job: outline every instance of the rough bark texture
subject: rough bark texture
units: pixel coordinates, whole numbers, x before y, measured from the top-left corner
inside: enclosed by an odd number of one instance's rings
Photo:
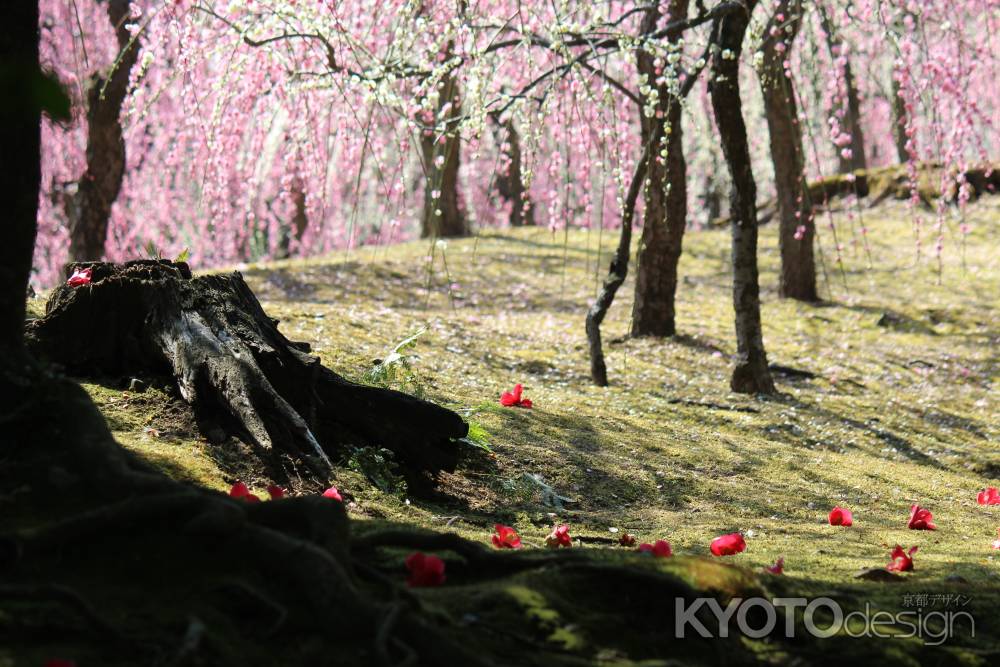
[[[893,76],[891,88],[893,119],[893,132],[894,144],[899,164],[904,164],[908,162],[910,158],[909,150],[907,148],[908,140],[906,134],[906,126],[907,122],[906,113],[906,104],[904,99],[901,95],[901,87],[895,76]]]
[[[60,286],[47,303],[46,316],[29,324],[28,339],[31,350],[39,357],[59,363],[75,374],[92,375],[152,374],[173,376],[183,398],[192,405],[201,424],[222,428],[245,439],[265,456],[277,475],[288,478],[287,460],[304,465],[322,479],[330,471],[330,458],[345,452],[345,446],[377,445],[393,451],[398,462],[412,473],[453,470],[458,456],[453,439],[466,436],[467,425],[456,413],[399,392],[351,383],[323,366],[318,358],[308,354],[308,344],[290,342],[278,331],[275,321],[268,317],[239,273],[192,278],[186,264],[147,260],[119,264],[71,264],[68,270],[87,266],[92,270],[92,283],[78,287]]]
[[[120,120],[121,107],[127,93],[131,70],[137,59],[139,50],[138,40],[134,40],[125,26],[129,18],[129,0],[108,0],[108,17],[115,31],[120,55],[109,77],[99,72],[91,76],[87,89],[87,126],[86,169],[72,192],[67,193],[64,200],[70,235],[70,256],[73,261],[97,260],[103,257],[111,208],[120,191],[126,162],[126,156]]]
[[[781,260],[779,296],[810,302],[818,301],[814,252],[815,227],[806,179],[802,136],[792,78],[785,75],[784,64],[790,53],[802,21],[802,0],[781,0],[774,8],[773,13],[764,30],[763,61],[760,78],[769,133],[770,149],[775,175],[776,200],[779,218],[779,241]],[[786,47],[782,52],[775,47],[779,43]],[[780,22],[777,18],[778,14],[784,18]],[[799,227],[803,228],[801,234],[797,233]]]
[[[422,149],[425,174],[425,196],[422,220],[422,236],[432,238],[468,236],[468,226],[459,202],[458,179],[460,164],[460,138],[453,125],[461,114],[461,101],[457,81],[449,74],[442,78],[438,108],[439,114],[446,104],[452,104],[443,122],[447,124],[447,131],[425,130],[422,140]],[[443,158],[443,164],[439,165],[439,158]]]
[[[851,135],[851,142],[847,147],[851,149],[851,155],[848,159],[842,156],[840,147],[836,148],[840,173],[848,173],[855,170],[867,168],[866,148],[861,121],[860,99],[854,77],[850,59],[843,51],[843,41],[822,3],[817,3],[823,30],[826,34],[827,46],[833,60],[844,57],[844,82],[847,107],[843,119],[843,129]]]
[[[608,386],[607,369],[603,353],[600,327],[619,289],[627,277],[635,208],[647,172],[646,165],[662,131],[662,125],[658,128],[652,138],[644,146],[643,151],[635,168],[624,205],[619,243],[609,266],[609,272],[594,303],[588,310],[585,325],[586,334],[588,339],[592,381],[599,386]]]
[[[739,85],[739,59],[750,14],[757,4],[756,0],[748,0],[745,12],[730,13],[718,21],[713,32],[719,48],[711,62],[710,95],[724,153],[732,181],[730,200],[732,241],[733,289],[737,343],[737,361],[731,380],[731,389],[743,393],[775,393],[775,388],[768,366],[762,337],[757,259],[756,187],[752,171],[745,123],[743,119]],[[727,58],[720,54],[727,53],[733,57]]]
[[[512,118],[502,122],[494,115],[490,115],[494,123],[496,140],[502,146],[501,150],[508,162],[507,168],[496,176],[496,187],[501,197],[512,205],[508,223],[513,227],[535,225],[533,203],[528,192],[523,183],[522,170],[522,158],[520,138]]]
[[[0,194],[4,203],[3,241],[0,245],[0,356],[21,346],[26,294],[35,239],[40,173],[40,111],[32,93],[33,77],[38,75],[38,10],[36,2],[0,2],[0,81],[7,92],[0,102],[0,170],[4,175],[0,180]]]
[[[671,94],[666,85],[659,85],[656,108],[657,117],[648,118],[640,108],[641,137],[644,143],[650,141],[659,126],[664,124],[671,129],[666,142],[658,141],[654,148],[657,155],[666,147],[667,157],[649,160],[647,167],[642,233],[637,254],[636,283],[631,326],[631,336],[671,336],[676,333],[675,314],[675,298],[678,276],[678,266],[687,216],[686,164],[683,149],[682,108],[679,99]],[[638,50],[637,64],[640,75],[644,75],[649,85],[656,86],[657,75],[653,55],[645,50]],[[670,0],[667,9],[671,21],[687,19],[689,0]],[[658,6],[646,11],[642,30],[648,33],[655,29],[659,15]],[[678,35],[671,38],[671,43],[681,39]]]

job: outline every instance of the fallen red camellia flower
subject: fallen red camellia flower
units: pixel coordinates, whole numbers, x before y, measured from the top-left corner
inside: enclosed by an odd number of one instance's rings
[[[912,556],[918,549],[918,547],[913,547],[906,551],[900,545],[896,545],[891,554],[892,561],[885,568],[890,571],[903,572],[914,570]]]
[[[672,556],[672,552],[671,545],[667,542],[663,540],[658,540],[653,544],[643,543],[638,548],[638,552],[650,553],[655,557],[660,558]]]
[[[983,505],[1000,505],[1000,491],[995,487],[989,487],[985,490],[980,492],[977,496],[977,503]]]
[[[784,561],[783,557],[779,557],[774,565],[765,567],[764,570],[769,573],[777,575],[782,575],[783,573]]]
[[[231,488],[229,494],[231,497],[244,500],[244,501],[253,503],[260,502],[260,498],[250,492],[246,484],[241,481],[237,481]]]
[[[270,485],[266,488],[272,500],[282,499],[285,495],[285,490],[281,487],[277,485]]]
[[[841,526],[848,527],[853,525],[853,514],[851,510],[837,506],[835,506],[829,514],[829,524],[835,526]]]
[[[932,521],[932,514],[929,510],[922,508],[919,505],[915,504],[911,506],[911,512],[907,527],[913,530],[936,530],[936,526]]]
[[[522,548],[521,539],[516,531],[511,527],[500,524],[494,524],[495,533],[492,537],[493,546],[499,549],[517,549]]]
[[[636,540],[635,536],[628,533],[623,533],[619,539],[619,544],[624,547],[631,547],[635,546]]]
[[[546,538],[546,545],[551,548],[568,547],[572,547],[572,539],[568,532],[568,525],[562,524],[554,527],[551,533]]]
[[[445,563],[441,558],[431,555],[427,555],[421,552],[414,552],[406,558],[405,565],[409,573],[407,585],[411,587],[420,587],[439,586],[445,582]]]
[[[711,542],[710,549],[712,554],[716,556],[725,556],[737,554],[745,550],[746,546],[745,540],[739,532],[720,536],[716,538]]]
[[[533,402],[529,399],[522,399],[522,395],[523,389],[522,385],[519,383],[514,386],[513,392],[504,391],[501,395],[500,400],[500,404],[506,407],[518,407],[531,409]]]
[[[91,282],[92,276],[92,268],[86,268],[84,269],[76,269],[67,281],[67,285],[71,287],[76,287],[88,284]]]
[[[323,492],[322,496],[326,498],[330,498],[339,501],[343,502],[343,498],[338,490],[335,486],[331,486]]]

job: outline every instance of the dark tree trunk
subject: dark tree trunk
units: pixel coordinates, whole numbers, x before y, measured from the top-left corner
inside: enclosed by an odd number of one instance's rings
[[[730,200],[732,241],[733,286],[737,346],[737,360],[731,381],[731,390],[742,393],[775,393],[775,388],[767,363],[762,334],[757,259],[756,187],[752,171],[745,123],[743,119],[739,85],[739,59],[750,14],[757,4],[756,0],[747,0],[746,11],[728,14],[717,22],[713,31],[718,49],[711,59],[710,95],[723,150],[732,180]]]
[[[533,203],[528,192],[523,183],[522,170],[522,155],[520,143],[520,136],[511,117],[502,123],[496,115],[490,115],[496,129],[494,133],[496,140],[502,147],[502,152],[509,163],[506,169],[496,177],[496,185],[498,192],[503,199],[511,204],[509,223],[511,227],[535,225]]]
[[[121,108],[127,93],[131,70],[138,57],[139,44],[125,27],[129,17],[129,0],[108,0],[108,17],[115,31],[120,53],[119,59],[109,77],[97,72],[89,80],[87,92],[87,127],[86,170],[77,183],[75,192],[67,194],[64,205],[70,231],[70,257],[72,261],[98,260],[103,257],[111,208],[121,188],[126,161],[125,147],[120,120]]]
[[[867,168],[866,149],[861,120],[860,100],[850,60],[843,52],[843,41],[821,2],[817,4],[823,30],[826,34],[826,39],[829,52],[834,60],[843,55],[845,61],[843,74],[847,107],[843,119],[843,129],[851,135],[851,143],[847,146],[851,151],[851,156],[845,158],[841,152],[841,147],[836,147],[840,173],[849,173],[855,170]]]
[[[0,170],[4,175],[0,180],[5,222],[3,241],[0,245],[0,356],[7,356],[7,351],[21,348],[27,288],[31,270],[36,228],[40,174],[40,110],[33,95],[33,86],[39,73],[38,58],[38,8],[35,2],[0,2],[0,62],[6,90],[5,98],[0,104]]]
[[[308,225],[306,194],[301,179],[295,177],[291,186],[291,197],[293,208],[293,214],[290,223],[282,228],[279,243],[278,258],[287,258],[291,256],[292,239],[300,242]]]
[[[640,107],[641,136],[644,143],[650,141],[658,126],[665,125],[671,129],[666,142],[658,141],[653,154],[659,156],[662,147],[668,152],[665,158],[657,157],[648,161],[644,197],[644,221],[637,257],[635,296],[632,315],[631,336],[671,336],[676,333],[675,312],[675,298],[678,276],[678,267],[687,215],[686,165],[683,149],[682,110],[680,100],[671,94],[667,85],[655,85],[656,75],[653,55],[645,50],[638,50],[637,63],[640,76],[645,76],[648,85],[657,87],[656,117],[648,118]],[[687,19],[689,0],[669,0],[668,9],[671,22]],[[648,33],[654,31],[659,15],[658,6],[646,11],[642,30]],[[675,43],[681,36],[676,34],[670,41]]]
[[[779,217],[779,238],[781,261],[779,296],[810,302],[818,301],[813,245],[815,230],[805,173],[805,164],[802,137],[792,79],[785,74],[784,63],[790,53],[802,21],[802,0],[782,0],[774,7],[774,12],[764,30],[763,61],[760,78],[769,133],[770,147],[775,176],[776,200]],[[786,50],[780,51],[775,47],[782,43]],[[780,21],[776,19],[779,14],[784,18]]]
[[[324,478],[330,467],[330,457],[345,453],[345,445],[384,447],[394,452],[399,463],[412,472],[453,470],[458,456],[453,439],[466,436],[467,426],[456,413],[399,392],[351,383],[323,366],[318,358],[307,353],[308,345],[287,340],[267,315],[239,273],[192,278],[185,264],[146,260],[119,265],[100,263],[69,266],[70,270],[88,265],[93,272],[91,285],[57,288],[47,304],[45,317],[29,325],[28,344],[36,356],[59,363],[76,375],[152,374],[173,376],[183,398],[192,405],[201,424],[217,426],[242,437],[268,458],[273,469],[287,480],[289,473],[282,467],[289,456]]]
[[[891,89],[893,118],[893,133],[894,143],[898,161],[902,165],[908,162],[910,158],[909,150],[907,148],[908,139],[906,133],[906,128],[907,122],[905,101],[901,94],[901,88],[895,76],[893,76]]]
[[[461,115],[461,101],[457,81],[449,74],[443,77],[438,111],[450,102],[451,106],[445,119],[438,118],[439,125],[444,124],[444,130],[425,130],[422,139],[422,149],[425,177],[425,196],[422,220],[422,237],[438,238],[447,237],[459,237],[468,235],[468,227],[459,203],[458,180],[460,164],[460,136],[454,124]]]

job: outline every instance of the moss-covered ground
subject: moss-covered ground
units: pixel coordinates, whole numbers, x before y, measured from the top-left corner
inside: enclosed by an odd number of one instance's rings
[[[777,372],[780,396],[764,400],[727,391],[734,345],[727,231],[690,231],[685,239],[677,306],[679,336],[671,340],[629,339],[632,280],[623,287],[603,327],[611,387],[590,385],[583,319],[617,239],[617,232],[525,230],[483,231],[476,238],[357,249],[327,257],[239,267],[288,338],[310,342],[327,366],[357,381],[401,339],[424,329],[411,351],[416,386],[434,401],[461,411],[487,432],[492,454],[473,448],[430,500],[381,491],[345,465],[333,480],[344,493],[359,532],[368,520],[414,524],[487,542],[496,521],[516,527],[528,548],[542,547],[553,522],[568,523],[577,548],[613,549],[624,531],[643,541],[669,540],[678,555],[706,556],[712,537],[739,530],[746,536],[747,551],[726,560],[755,572],[784,556],[786,574],[761,578],[769,591],[790,595],[828,595],[852,608],[970,611],[977,621],[975,640],[962,628],[941,649],[955,661],[989,662],[1000,652],[1000,552],[990,548],[1000,526],[1000,508],[977,505],[977,491],[1000,484],[1000,226],[1000,197],[973,203],[965,220],[972,228],[964,242],[950,211],[940,261],[934,249],[933,213],[921,212],[920,246],[910,210],[894,201],[869,210],[821,215],[823,304],[811,305],[777,299],[776,227],[762,227],[760,259],[765,341],[771,363],[815,374],[811,378]],[[215,446],[198,436],[189,412],[168,386],[130,392],[117,381],[85,384],[121,443],[174,476],[224,491],[238,477],[262,494],[268,482],[235,439]],[[884,567],[895,544],[917,547],[915,571],[896,584],[854,579],[861,568]],[[903,661],[920,660],[921,641],[901,639],[880,644],[879,652]],[[907,531],[908,508],[915,502],[932,510],[938,531]],[[519,381],[534,404],[531,410],[500,408],[499,394]],[[831,527],[825,517],[834,504],[854,510],[853,528]],[[552,640],[572,648],[578,638],[554,621]],[[529,587],[513,591],[527,609],[542,606]],[[541,480],[565,501],[555,502],[529,475]],[[842,262],[826,224],[835,221]],[[666,567],[685,570],[686,558]]]

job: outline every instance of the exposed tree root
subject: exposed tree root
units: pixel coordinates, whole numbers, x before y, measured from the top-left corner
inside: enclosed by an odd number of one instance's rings
[[[277,480],[289,482],[282,453],[306,465],[320,481],[328,477],[332,457],[344,454],[348,446],[376,445],[393,451],[404,470],[419,487],[423,474],[455,469],[458,448],[453,440],[465,436],[468,427],[456,413],[400,392],[351,383],[323,366],[318,358],[307,354],[308,344],[291,342],[280,333],[238,273],[193,278],[186,264],[145,259],[120,265],[104,263],[72,264],[68,270],[90,269],[93,282],[77,287],[62,286],[53,292],[44,317],[29,324],[27,338],[35,355],[57,362],[76,375],[152,374],[173,376],[181,396],[192,405],[201,424],[219,424],[249,442],[270,465]]]

